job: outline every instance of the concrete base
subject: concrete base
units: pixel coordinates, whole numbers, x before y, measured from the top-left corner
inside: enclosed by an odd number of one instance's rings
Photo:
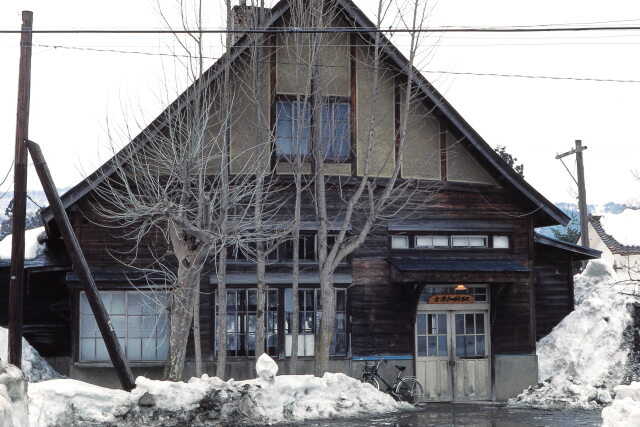
[[[538,382],[538,370],[537,355],[530,355],[496,355],[494,359],[495,374],[494,383],[495,401],[505,401],[519,394],[531,385],[536,385]]]
[[[69,358],[57,358],[52,361],[57,371],[66,374],[71,378],[109,388],[120,388],[120,383],[112,367],[95,367],[77,364],[71,364]],[[228,360],[226,372],[227,379],[243,380],[256,378],[255,365],[255,359],[251,358]],[[132,367],[134,377],[143,376],[153,379],[162,379],[163,371],[163,366],[153,367]],[[349,375],[352,370],[351,363],[365,363],[363,362],[352,362],[348,359],[335,359],[330,361],[329,372],[340,372]],[[297,374],[306,375],[314,373],[314,360],[310,358],[298,359]],[[183,376],[184,382],[195,375],[195,361],[186,361]],[[290,360],[275,360],[279,368],[278,374],[289,374]],[[204,372],[210,376],[215,376],[216,368],[214,361],[203,362]],[[362,373],[362,367],[356,370],[352,376],[360,377]],[[392,375],[384,374],[385,379]]]

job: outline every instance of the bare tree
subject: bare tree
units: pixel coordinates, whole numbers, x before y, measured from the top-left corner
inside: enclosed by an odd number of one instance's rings
[[[183,62],[190,86],[185,93],[167,107],[162,121],[156,121],[118,155],[126,159],[98,190],[99,201],[97,205],[104,219],[112,222],[115,228],[126,230],[124,237],[132,240],[132,257],[121,262],[146,274],[162,274],[171,285],[168,305],[170,325],[169,352],[164,373],[165,379],[177,381],[182,378],[187,340],[193,323],[195,331],[197,374],[203,372],[198,330],[198,304],[202,274],[212,266],[218,279],[216,321],[217,375],[224,379],[226,363],[226,283],[227,249],[234,246],[245,246],[256,238],[253,210],[256,186],[254,180],[263,173],[261,161],[243,162],[245,154],[255,151],[253,146],[240,151],[230,149],[230,129],[233,123],[234,91],[233,83],[235,71],[229,61],[223,61],[207,73],[218,73],[219,78],[205,79],[203,32],[188,32],[185,40],[178,39],[179,45],[191,59]],[[146,236],[157,233],[166,243],[167,253],[158,253],[151,250],[153,262],[149,263],[138,258]],[[198,30],[202,21],[200,1],[195,13]],[[181,7],[184,29],[188,28],[186,11]],[[227,0],[227,18],[231,20],[231,1]],[[231,34],[227,35],[227,55],[231,45]],[[231,164],[236,169],[230,174]]]

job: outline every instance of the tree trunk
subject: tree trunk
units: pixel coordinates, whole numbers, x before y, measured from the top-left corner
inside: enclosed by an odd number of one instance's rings
[[[165,380],[174,381],[180,381],[184,370],[185,356],[188,338],[193,319],[194,290],[199,287],[200,279],[199,269],[190,268],[189,266],[184,265],[187,258],[181,258],[178,270],[178,277],[177,288],[174,290],[170,306],[170,326],[169,351],[165,367],[163,376]]]
[[[226,250],[220,251],[217,275],[218,279],[217,298],[216,329],[216,376],[224,381],[226,373],[227,339],[227,301],[226,278],[226,259],[227,257]]]
[[[200,377],[203,375],[202,354],[201,342],[200,321],[200,286],[194,291],[193,324],[194,345],[195,361],[195,373],[196,377]]]
[[[333,335],[335,322],[335,293],[333,287],[333,279],[331,274],[323,271],[320,278],[321,286],[322,310],[319,332],[316,336],[315,345],[315,372],[316,376],[320,376],[329,371],[330,351],[331,343]]]
[[[262,242],[258,242],[257,259],[256,269],[257,296],[256,322],[255,329],[255,357],[256,359],[265,352],[265,314],[266,304],[265,261],[265,253]]]
[[[291,348],[289,374],[294,375],[297,373],[298,346],[298,341],[299,335],[298,331],[299,327],[299,300],[298,296],[299,282],[299,240],[300,236],[299,225],[297,225],[294,230],[293,237],[293,251],[292,282],[292,289],[291,287],[292,296],[291,331]],[[299,210],[300,202],[297,193],[296,197],[296,221],[299,222],[300,208]],[[299,191],[297,186],[296,191],[297,192]]]

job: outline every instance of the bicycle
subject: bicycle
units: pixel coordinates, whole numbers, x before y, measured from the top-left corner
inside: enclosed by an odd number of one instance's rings
[[[370,384],[380,391],[380,384],[378,379],[384,383],[387,387],[386,392],[399,401],[407,402],[416,405],[422,400],[424,390],[422,385],[415,376],[409,376],[401,377],[401,373],[407,368],[399,365],[393,365],[398,369],[398,373],[392,386],[388,383],[379,375],[378,370],[382,362],[386,364],[389,362],[381,356],[376,363],[372,364],[366,361],[363,370],[363,374],[359,381]]]

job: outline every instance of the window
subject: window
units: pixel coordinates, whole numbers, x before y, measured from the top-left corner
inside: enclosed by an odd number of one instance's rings
[[[331,102],[323,105],[322,116],[322,144],[326,161],[343,162],[348,160],[350,155],[350,107],[349,103],[341,102]]]
[[[227,356],[255,356],[255,342],[257,302],[257,290],[253,289],[227,290]],[[265,338],[265,348],[268,355],[277,355],[278,341],[277,317],[278,309],[278,294],[276,289],[268,289],[267,294],[267,304]]]
[[[167,292],[141,291],[100,291],[100,296],[112,323],[116,334],[128,360],[133,361],[166,361],[168,350],[168,325],[166,309]],[[79,360],[83,362],[110,361],[108,353],[85,293],[80,292],[80,333]]]
[[[485,317],[484,313],[469,313],[467,314],[455,314],[455,327],[456,349],[456,356],[467,358],[484,357],[486,353],[485,334]]]
[[[279,156],[295,156],[299,151],[302,156],[309,154],[310,142],[310,110],[309,103],[288,101],[283,101],[276,102],[276,154]]]
[[[316,257],[316,238],[315,234],[308,234],[299,236],[299,260],[315,261]],[[293,240],[286,240],[275,249],[268,254],[268,259],[272,261],[293,261]]]
[[[276,101],[276,152],[278,156],[290,157],[296,155],[299,149],[301,155],[308,155],[310,151],[311,112],[309,103],[284,100]],[[322,106],[321,118],[322,122],[322,148],[326,160],[334,162],[341,162],[348,161],[351,152],[350,141],[350,104],[346,102],[325,102]]]
[[[407,249],[409,246],[409,240],[408,236],[392,236],[392,239],[391,244],[393,249]]]
[[[449,236],[415,236],[415,248],[423,248],[444,247],[449,247]]]
[[[321,318],[321,313],[322,307],[320,289],[300,289],[298,293],[299,319],[298,338],[298,356],[314,356],[315,333],[318,329]],[[330,354],[336,356],[346,356],[347,348],[346,297],[346,290],[336,289],[336,321],[333,338],[331,344]],[[285,354],[288,358],[291,354],[292,308],[292,293],[291,289],[285,289]]]
[[[509,240],[508,236],[500,236],[497,235],[493,236],[493,248],[498,248],[502,249],[503,248],[509,248]]]
[[[451,245],[454,247],[487,247],[487,236],[451,236]]]

